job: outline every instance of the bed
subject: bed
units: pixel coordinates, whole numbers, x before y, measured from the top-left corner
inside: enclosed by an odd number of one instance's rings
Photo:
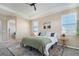
[[[57,38],[56,37],[52,37],[42,36],[39,36],[35,37],[26,37],[22,39],[21,44],[22,47],[27,46],[34,47],[32,48],[38,49],[38,52],[39,50],[42,54],[43,55],[47,55],[48,56],[49,55],[49,51],[48,51],[50,47],[54,45],[54,44],[58,42]]]

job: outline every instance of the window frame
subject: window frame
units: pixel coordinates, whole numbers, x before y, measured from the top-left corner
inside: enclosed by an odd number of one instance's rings
[[[62,24],[63,20],[63,17],[68,17],[66,16],[74,15],[75,19],[75,22],[72,24],[75,24],[76,28],[75,26],[76,32],[76,33],[71,35],[69,34],[65,34],[70,36],[74,35],[77,35],[77,13],[75,12],[71,13],[69,13],[61,16],[61,34],[63,30],[62,27],[63,29],[63,25],[68,25],[66,24]]]
[[[33,20],[35,21],[32,21],[32,32],[39,32],[39,21],[37,20]],[[34,22],[38,22],[38,31],[34,31],[34,23],[33,25]]]

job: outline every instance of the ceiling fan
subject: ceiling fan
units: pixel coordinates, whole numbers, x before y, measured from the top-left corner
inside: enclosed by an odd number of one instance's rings
[[[25,3],[27,4],[34,7],[35,12],[36,10],[36,3]]]

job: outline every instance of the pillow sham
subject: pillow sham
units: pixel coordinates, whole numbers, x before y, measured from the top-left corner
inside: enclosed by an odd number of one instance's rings
[[[39,32],[38,36],[46,36],[45,32]]]
[[[55,33],[51,33],[51,37],[54,37]]]

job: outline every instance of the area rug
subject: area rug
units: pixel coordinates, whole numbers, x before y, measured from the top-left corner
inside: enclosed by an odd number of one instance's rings
[[[22,48],[24,47],[20,47],[20,45],[16,45],[18,46],[8,47],[8,48],[11,52],[13,54],[16,56],[42,56],[42,55],[38,50],[34,49],[30,50],[28,47]],[[54,46],[53,49],[50,49],[49,53],[50,51],[50,56],[58,56],[62,55],[62,48],[61,50],[59,46]]]
[[[9,50],[16,56],[41,56],[41,53],[39,51],[35,50],[36,49],[31,50],[27,47],[24,48],[19,46],[18,44],[18,46],[8,47]]]
[[[60,45],[57,45],[53,46],[53,48],[48,52],[50,52],[50,56],[62,56],[64,51],[64,47],[63,49]]]
[[[0,48],[0,56],[13,56],[7,48]]]

